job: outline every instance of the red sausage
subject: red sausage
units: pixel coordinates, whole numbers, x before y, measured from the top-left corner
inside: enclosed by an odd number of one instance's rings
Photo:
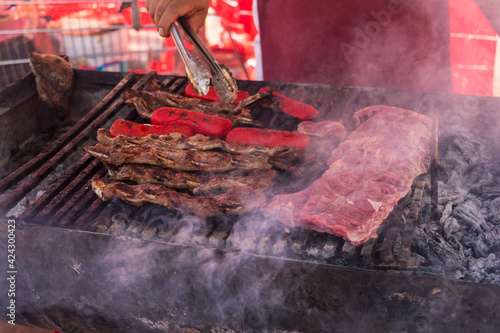
[[[221,101],[220,97],[218,95],[213,86],[210,86],[209,91],[206,95],[201,95],[201,96],[196,93],[190,84],[188,84],[185,89],[185,95],[189,97],[192,97],[204,100],[216,102],[214,101]],[[250,94],[244,91],[239,91],[238,90],[236,99],[233,103],[233,104],[237,104],[242,100],[247,98],[250,97]]]
[[[263,88],[258,91],[261,92],[272,92],[273,95],[276,96],[281,106],[281,112],[288,114],[299,119],[303,121],[312,119],[316,117],[319,113],[315,108],[307,104],[297,101],[285,96],[278,93],[268,88]]]
[[[117,119],[113,124],[110,129],[110,131],[113,136],[122,135],[129,135],[135,137],[142,137],[153,134],[159,135],[163,135],[175,132],[190,136],[194,135],[193,130],[189,127],[185,126],[171,125],[156,125],[140,124],[129,121],[122,119]]]
[[[298,151],[304,150],[310,144],[310,138],[307,136],[297,132],[280,131],[276,130],[251,128],[234,128],[226,135],[226,142],[244,145],[252,145],[269,147],[282,146],[292,146]]]
[[[188,126],[196,133],[212,136],[223,137],[232,129],[232,123],[230,119],[204,114],[199,112],[183,110],[181,109],[167,107],[163,107],[154,111],[152,115],[151,121],[153,124],[170,125],[177,125]]]

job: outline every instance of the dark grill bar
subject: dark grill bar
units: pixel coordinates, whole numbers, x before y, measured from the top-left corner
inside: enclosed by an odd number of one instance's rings
[[[49,159],[60,152],[62,148],[68,145],[68,143],[83,131],[95,117],[99,116],[106,107],[117,98],[120,93],[130,84],[134,76],[133,74],[129,74],[110,92],[106,98],[102,101],[82,119],[74,128],[63,135],[45,151],[30,161],[30,163],[23,166],[7,177],[0,182],[0,191],[4,191],[19,181],[27,174],[31,173],[37,168],[43,165]],[[43,177],[40,172],[38,177]]]
[[[20,299],[30,300],[21,308],[20,322],[69,332],[74,326],[84,332],[128,332],[151,331],[185,332],[190,329],[202,332],[224,331],[297,332],[353,329],[366,330],[375,326],[388,331],[408,328],[437,330],[462,328],[460,318],[487,330],[500,324],[500,319],[490,312],[500,303],[500,286],[467,283],[443,278],[443,271],[429,265],[415,247],[415,238],[421,224],[437,213],[437,178],[440,173],[436,150],[429,158],[430,172],[415,179],[410,194],[401,200],[379,230],[377,238],[357,247],[337,236],[270,223],[258,215],[218,216],[203,220],[151,204],[136,207],[116,199],[102,202],[91,189],[90,182],[94,176],[107,177],[104,164],[83,153],[82,146],[95,142],[96,131],[118,117],[142,122],[136,111],[123,105],[123,94],[127,89],[142,90],[155,78],[166,91],[182,94],[188,82],[185,77],[159,77],[153,72],[146,75],[129,74],[114,86],[103,100],[47,149],[1,182],[0,189],[8,193],[0,203],[2,218],[50,176],[57,175],[62,165],[67,168],[18,216],[19,263],[26,271],[20,284]],[[379,91],[370,89],[305,86],[283,83],[241,81],[239,88],[252,94],[265,85],[315,106],[320,110],[319,119],[340,120],[352,131],[352,113],[367,105],[384,104],[424,111],[442,97],[411,92]],[[252,112],[279,128],[288,127],[287,118],[275,119],[257,106]],[[485,247],[495,243],[495,232],[489,232],[482,237]],[[61,293],[54,292],[56,286],[63,289]]]
[[[38,170],[31,175],[29,180],[24,183],[10,194],[8,198],[1,204],[5,214],[18,201],[30,191],[45,177],[51,172],[54,165],[62,160],[75,150],[77,145],[87,138],[104,120],[109,118],[124,101],[120,99],[116,100],[117,95],[129,82],[133,78],[133,74],[130,74],[118,85],[112,93],[108,95],[110,97],[103,101],[83,119],[70,131],[53,144],[53,146],[45,153],[40,154],[39,157],[0,183],[0,190],[4,190],[20,179],[28,173],[38,168]],[[142,81],[132,88],[142,87],[142,84],[147,81],[146,76]],[[103,107],[113,100],[113,104],[103,113]],[[75,134],[77,136],[72,138]]]

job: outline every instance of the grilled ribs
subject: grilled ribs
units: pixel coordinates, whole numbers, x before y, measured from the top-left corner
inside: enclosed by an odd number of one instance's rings
[[[293,148],[284,146],[271,148],[256,146],[247,146],[231,144],[219,138],[200,134],[188,137],[179,133],[172,133],[164,135],[149,135],[145,137],[134,137],[122,135],[114,136],[106,129],[98,129],[97,139],[101,144],[139,146],[145,145],[157,148],[166,148],[180,150],[194,150],[198,151],[217,150],[234,154],[247,155],[245,154],[271,156],[287,154],[287,153],[294,154]]]
[[[107,145],[105,144],[97,144],[94,146],[83,147],[88,153],[106,163],[119,166],[125,164],[146,164],[159,166],[176,170],[187,171],[222,172],[237,169],[245,170],[260,169],[269,169],[273,166],[267,162],[268,157],[260,156],[235,155],[210,151],[201,151],[179,150],[164,148],[160,149],[145,145],[139,146]]]
[[[139,206],[146,202],[162,205],[170,209],[178,210],[183,213],[197,216],[202,218],[206,218],[221,214],[240,214],[260,207],[266,203],[265,190],[259,187],[253,186],[240,187],[230,189],[226,192],[212,197],[200,196],[194,196],[176,191],[168,188],[162,185],[146,184],[136,185],[130,185],[114,180],[94,178],[92,181],[92,187],[95,193],[104,201],[114,198],[118,198],[135,205]]]
[[[247,174],[239,171],[221,174],[193,173],[165,169],[157,166],[151,166],[135,164],[128,164],[119,167],[108,165],[108,173],[110,177],[116,180],[129,180],[141,184],[147,183],[164,185],[169,188],[190,190],[195,194],[208,194],[216,192],[214,191],[227,190],[233,188],[259,185],[263,188],[270,188],[277,172],[273,170],[253,170]]]

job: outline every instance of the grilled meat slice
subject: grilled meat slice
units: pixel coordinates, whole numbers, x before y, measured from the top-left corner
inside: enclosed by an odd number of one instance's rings
[[[162,185],[145,184],[137,185],[130,185],[114,180],[94,178],[92,181],[92,187],[95,193],[104,201],[114,198],[118,198],[135,205],[139,206],[146,202],[162,205],[168,208],[177,210],[183,213],[205,218],[221,214],[240,214],[260,207],[266,203],[265,190],[259,187],[243,187],[233,188],[222,194],[211,197],[201,196],[192,196],[188,194],[169,189]]]
[[[157,148],[166,148],[182,150],[196,150],[200,151],[213,150],[218,150],[234,154],[246,154],[272,156],[287,154],[294,154],[293,147],[276,147],[270,148],[258,146],[248,146],[231,144],[216,137],[207,136],[200,134],[188,137],[179,133],[172,133],[164,135],[149,135],[145,137],[134,137],[123,135],[113,136],[108,129],[99,129],[97,135],[97,139],[100,143],[114,145],[127,145],[134,146],[146,145]]]
[[[132,164],[128,164],[119,167],[108,165],[108,173],[110,177],[116,180],[130,180],[142,184],[146,183],[163,185],[170,188],[191,190],[195,194],[208,194],[220,190],[226,190],[237,187],[255,186],[257,185],[263,188],[270,188],[276,175],[275,170],[254,170],[247,174],[239,171],[235,171],[223,174],[193,173],[166,169],[156,166],[152,166]]]
[[[266,217],[278,219],[285,224],[329,233],[342,237],[351,242],[354,246],[358,246],[377,236],[377,230],[393,210],[398,201],[409,193],[415,177],[427,171],[424,161],[429,152],[432,134],[432,122],[427,116],[408,110],[387,106],[371,106],[356,112],[353,117],[358,122],[367,117],[369,118],[349,135],[347,139],[332,151],[327,162],[328,169],[308,187],[295,193],[279,195],[261,211]]]
[[[210,177],[208,181],[193,189],[193,193],[199,195],[208,194],[217,191],[225,191],[238,188],[255,188],[266,189],[271,188],[273,181],[276,177],[276,170],[252,170],[250,173],[243,175],[238,171],[234,171],[228,174],[214,177]]]
[[[39,97],[43,103],[56,112],[56,116],[61,120],[65,120],[69,116],[70,110],[70,100],[73,90],[74,78],[74,74],[70,64],[59,56],[48,54],[41,54],[33,52],[30,59],[30,63],[35,79],[37,90]]]
[[[200,175],[192,173],[167,169],[157,166],[153,166],[137,164],[128,164],[120,166],[106,165],[108,170],[108,175],[115,180],[130,180],[142,184],[147,183],[164,185],[167,187],[177,189],[187,189],[191,190],[201,185],[203,181],[200,176]]]
[[[166,148],[182,150],[202,150],[200,151],[222,149],[223,145],[223,142],[220,138],[199,134],[189,137],[179,133],[171,133],[164,135],[150,135],[143,137],[135,137],[124,135],[113,136],[109,130],[102,128],[98,130],[97,139],[100,143],[115,145],[128,145],[135,146],[146,145],[158,148]]]
[[[114,165],[133,164],[146,164],[159,166],[176,170],[189,171],[221,172],[236,169],[248,170],[257,169],[269,169],[272,167],[267,161],[269,157],[263,156],[235,155],[224,153],[209,151],[201,151],[179,150],[167,148],[157,148],[145,145],[137,146],[96,144],[98,145],[83,147],[88,153],[106,163]]]
[[[250,110],[244,107],[243,101],[237,106],[231,103],[222,102],[212,102],[200,100],[201,99],[187,97],[164,91],[128,91],[125,95],[125,104],[135,107],[140,116],[146,119],[151,119],[152,113],[157,109],[161,107],[171,107],[185,110],[189,110],[227,118],[231,120],[235,126],[246,125],[261,127],[262,123],[255,121],[251,115]]]

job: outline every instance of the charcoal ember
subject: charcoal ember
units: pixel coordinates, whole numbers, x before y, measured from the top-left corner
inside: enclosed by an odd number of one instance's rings
[[[494,227],[487,232],[481,234],[479,237],[473,244],[474,253],[476,258],[482,257],[486,257],[494,251],[500,249],[500,227]]]
[[[461,203],[454,209],[453,213],[453,217],[455,217],[460,225],[469,227],[473,231],[479,233],[490,230],[490,228],[482,213],[481,209],[478,205],[474,200],[466,200],[465,202]]]
[[[446,271],[455,271],[463,266],[463,261],[465,258],[464,250],[461,244],[453,237],[449,240],[446,240],[439,232],[419,226],[415,230],[415,236],[412,245],[415,253],[421,256],[426,260],[421,264],[445,266],[442,268]]]
[[[490,201],[487,202],[486,205],[488,209],[488,221],[495,225],[496,225],[500,224],[500,198],[497,198],[497,199]]]
[[[471,193],[480,196],[485,199],[493,199],[500,198],[500,185],[497,180],[496,182],[490,182],[486,183],[484,182],[480,182],[472,187],[471,189]]]
[[[441,146],[445,146],[445,151],[439,151],[441,157],[439,161],[440,172],[444,173],[449,183],[450,178],[458,176],[461,181],[467,180],[470,185],[488,179],[490,180],[495,179],[491,173],[492,157],[491,147],[488,141],[471,135],[467,133],[463,133],[454,137],[443,138]],[[454,175],[453,171],[457,172]]]
[[[449,239],[451,235],[456,233],[460,231],[460,224],[459,226],[457,219],[452,216],[453,210],[453,202],[449,201],[446,205],[444,209],[441,217],[440,220],[441,227],[443,228],[444,234],[446,239]]]
[[[490,253],[487,257],[478,259],[469,259],[465,261],[465,265],[467,269],[463,279],[474,281],[482,283],[492,283],[500,284],[500,261],[494,253]]]

